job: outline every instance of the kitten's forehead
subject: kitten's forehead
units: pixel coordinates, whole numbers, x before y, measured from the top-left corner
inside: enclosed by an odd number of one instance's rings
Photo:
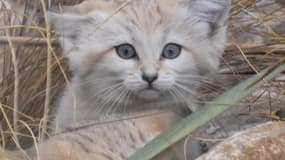
[[[102,11],[107,13],[111,13],[119,9],[120,11],[121,9],[130,7],[137,10],[138,9],[145,9],[150,5],[154,5],[166,7],[171,8],[169,9],[174,8],[179,0],[85,0],[84,2],[75,6],[70,7],[66,8],[65,12],[71,12],[83,15],[89,14],[91,12],[95,10],[98,11]]]
[[[176,19],[181,19],[176,16],[178,12],[174,12],[174,1],[169,1],[169,5],[165,0],[147,0],[149,1],[141,0],[132,0],[127,4],[123,7],[114,15],[109,19],[109,23],[106,23],[107,26],[111,25],[110,30],[117,30],[112,32],[119,35],[114,37],[114,40],[120,43],[130,43],[134,45],[140,58],[146,61],[153,61],[159,59],[164,45],[167,43],[168,29],[172,27],[174,23],[172,21]],[[170,2],[172,3],[172,8],[170,8]]]
[[[150,0],[146,2],[146,1],[141,1],[135,0],[137,1],[133,1],[128,5],[120,10],[120,13],[124,16],[130,21],[128,22],[135,23],[133,24],[139,26],[142,28],[149,29],[153,30],[153,27],[156,27],[164,23],[171,18],[173,13],[176,13],[167,5],[163,4],[156,0]]]
[[[170,21],[174,16],[175,13],[177,15],[176,7],[177,0],[114,0],[85,0],[84,2],[78,5],[71,8],[66,12],[71,12],[82,15],[92,15],[92,12],[101,12],[107,15],[102,23],[107,25],[112,25],[112,27],[108,27],[110,32],[117,33],[127,33],[130,37],[129,38],[133,40],[138,40],[137,38],[151,39],[155,39],[159,35],[164,35],[160,32],[165,32],[166,34],[167,27],[170,28]],[[146,34],[151,34],[152,37],[150,37]],[[177,17],[173,19],[179,19],[181,19]],[[111,31],[115,29],[117,31]]]

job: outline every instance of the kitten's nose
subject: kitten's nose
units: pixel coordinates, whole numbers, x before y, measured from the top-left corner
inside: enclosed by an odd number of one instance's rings
[[[150,84],[151,84],[156,80],[158,79],[158,74],[157,73],[149,75],[150,74],[147,74],[143,73],[142,75],[142,79]]]

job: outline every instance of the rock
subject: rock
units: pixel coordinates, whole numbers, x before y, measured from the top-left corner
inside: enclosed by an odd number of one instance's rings
[[[207,153],[196,159],[197,160],[280,160],[285,158],[285,122],[269,122],[264,124],[256,126],[246,130],[238,132],[231,137],[214,147]]]

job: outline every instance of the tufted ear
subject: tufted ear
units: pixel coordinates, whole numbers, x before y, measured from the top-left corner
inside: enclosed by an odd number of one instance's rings
[[[48,12],[49,22],[53,25],[56,32],[60,34],[60,41],[62,46],[66,51],[76,47],[75,45],[79,39],[82,32],[86,26],[90,25],[91,22],[92,24],[92,18],[88,16],[83,16],[71,14],[64,14],[66,13],[61,14],[53,12]]]
[[[57,13],[73,14],[81,15],[79,14],[81,14],[81,10],[85,8],[83,8],[85,4],[86,3],[81,3],[76,5],[70,6],[62,6],[60,5],[54,6],[49,9],[50,12]]]
[[[217,30],[221,27],[225,26],[227,23],[229,17],[229,13],[231,4],[231,0],[182,0],[182,5],[187,7],[187,8],[190,13],[190,15],[194,17],[197,21],[201,21],[209,23],[210,29],[209,35],[214,35],[216,31]]]

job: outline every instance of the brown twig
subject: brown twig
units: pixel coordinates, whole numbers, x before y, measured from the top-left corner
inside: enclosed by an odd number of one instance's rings
[[[277,68],[285,63],[285,58],[283,58],[277,63],[276,63],[267,69],[266,72],[263,73],[260,77],[260,78],[255,81],[250,85],[249,86],[248,88],[250,88],[262,80],[264,80],[264,76],[265,77],[271,73]]]
[[[239,45],[243,52],[247,54],[251,54],[272,53],[285,53],[285,44],[280,44],[268,45],[264,45],[258,46],[250,44],[242,44],[244,45]],[[228,53],[240,53],[240,49],[234,44],[231,44],[227,46],[226,51]]]
[[[14,43],[12,44],[19,45],[45,45],[47,44],[47,40],[46,38],[34,37],[10,37],[10,40]],[[6,36],[0,36],[0,44],[8,44],[9,42]],[[50,41],[52,45],[59,45],[59,42],[55,39],[51,39]]]

